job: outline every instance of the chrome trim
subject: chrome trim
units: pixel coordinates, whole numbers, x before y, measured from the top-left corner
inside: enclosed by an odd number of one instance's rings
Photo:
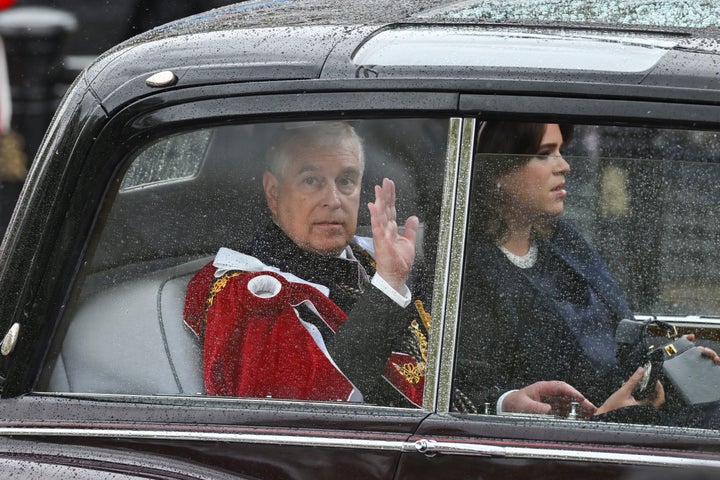
[[[598,463],[626,464],[652,466],[688,466],[720,468],[720,460],[715,460],[698,458],[678,457],[665,454],[655,454],[625,453],[606,451],[571,450],[561,450],[553,448],[542,448],[462,443],[431,440],[425,440],[424,453],[432,455],[437,454],[487,456],[507,458],[538,459],[557,461],[580,461]],[[419,448],[416,441],[413,448],[418,452]]]
[[[438,410],[438,405],[449,403],[449,399],[439,400],[437,392],[440,379],[441,355],[443,348],[443,336],[435,333],[445,331],[446,305],[446,292],[450,279],[450,275],[452,226],[454,222],[454,207],[456,203],[456,185],[460,151],[462,118],[451,118],[448,131],[447,150],[442,202],[440,214],[440,225],[435,270],[433,296],[431,306],[431,330],[428,341],[428,361],[426,373],[423,401],[424,406],[430,410]]]
[[[441,441],[430,439],[419,439],[415,441],[367,440],[334,437],[214,432],[118,429],[5,427],[0,429],[0,436],[7,436],[111,438],[187,441],[270,444],[297,446],[394,451],[405,453],[419,453],[429,456],[440,454],[484,456],[504,458],[531,459],[557,461],[581,461],[595,463],[685,467],[690,466],[720,468],[720,460],[680,457],[664,454],[623,453],[610,451],[596,451],[514,446],[503,446]]]
[[[146,86],[153,88],[168,87],[176,84],[179,78],[171,71],[161,71],[152,75],[146,79]]]
[[[683,316],[679,315],[659,315],[655,316],[642,314],[637,314],[634,318],[641,320],[647,320],[653,318],[675,325],[696,326],[716,326],[720,327],[720,318],[714,317],[709,317],[693,315],[687,315]]]
[[[463,119],[460,136],[460,150],[459,161],[454,169],[455,181],[452,186],[454,205],[450,226],[451,230],[449,241],[450,252],[446,267],[443,311],[444,326],[442,338],[440,361],[437,384],[438,392],[438,401],[435,407],[438,413],[449,413],[451,404],[453,367],[455,359],[456,335],[460,300],[465,238],[468,215],[468,206],[471,174],[472,156],[475,132],[475,118]]]
[[[346,437],[332,437],[243,433],[231,433],[178,430],[143,430],[125,429],[61,428],[3,427],[0,431],[0,436],[28,436],[61,437],[117,438],[164,440],[201,441],[237,443],[278,444],[293,446],[302,446],[340,448],[348,448],[405,451],[411,444],[414,451],[414,443],[410,444],[406,441],[374,440],[363,440]]]

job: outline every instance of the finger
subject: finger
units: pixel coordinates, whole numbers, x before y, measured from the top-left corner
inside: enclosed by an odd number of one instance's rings
[[[690,341],[695,341],[695,335],[694,333],[690,333],[683,336]]]
[[[396,195],[395,184],[391,179],[385,178],[383,180],[383,186],[388,196],[388,203],[394,207],[396,200]]]
[[[416,241],[416,238],[419,225],[419,220],[417,216],[411,216],[406,220],[403,233],[403,236],[407,239],[414,245]]]
[[[597,411],[597,407],[589,401],[585,400],[585,401],[581,403],[581,416],[582,416],[586,418],[595,415],[596,411]]]
[[[708,347],[698,346],[697,348],[701,351],[702,355],[707,357],[713,360],[714,363],[719,364],[720,364],[720,356],[712,349]]]
[[[633,391],[642,380],[645,371],[643,367],[639,367],[627,381],[623,385],[619,390],[629,394]]]
[[[395,222],[396,220],[395,195],[394,184],[390,179],[383,179],[382,185],[375,185],[375,193],[376,199],[375,203],[378,209],[386,218],[386,222]]]
[[[380,207],[384,208],[390,199],[389,193],[389,189],[384,179],[379,185],[375,185],[374,189],[375,193],[376,204]]]
[[[533,400],[529,400],[523,411],[527,413],[536,414],[553,414],[553,407],[549,404]]]
[[[374,238],[378,235],[384,234],[384,226],[386,223],[383,218],[384,217],[377,205],[377,203],[368,203],[368,209],[370,213],[371,228],[373,233]]]
[[[661,382],[657,380],[655,389],[652,395],[648,398],[649,404],[657,408],[661,407],[665,402],[665,397],[664,388]]]

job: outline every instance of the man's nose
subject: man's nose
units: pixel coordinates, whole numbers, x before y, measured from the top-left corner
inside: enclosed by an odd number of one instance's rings
[[[332,182],[328,182],[323,192],[323,205],[332,208],[338,208],[341,206],[340,195],[336,185]]]

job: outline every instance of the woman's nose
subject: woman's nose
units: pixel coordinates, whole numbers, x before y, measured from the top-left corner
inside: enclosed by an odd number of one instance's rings
[[[556,158],[556,165],[555,172],[560,174],[560,173],[564,174],[570,171],[570,166],[568,163],[561,154],[558,154]]]

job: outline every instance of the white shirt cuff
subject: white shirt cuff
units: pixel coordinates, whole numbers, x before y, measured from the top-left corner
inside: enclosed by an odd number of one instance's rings
[[[403,285],[404,292],[399,292],[389,285],[380,275],[376,273],[371,280],[371,284],[380,290],[391,299],[400,306],[404,308],[410,304],[411,300],[411,293],[409,289],[406,285]]]
[[[510,412],[504,412],[502,408],[503,400],[504,402],[505,397],[511,393],[512,393],[518,390],[511,390],[504,393],[498,398],[496,406],[496,414],[500,415],[504,413],[512,413]]]

